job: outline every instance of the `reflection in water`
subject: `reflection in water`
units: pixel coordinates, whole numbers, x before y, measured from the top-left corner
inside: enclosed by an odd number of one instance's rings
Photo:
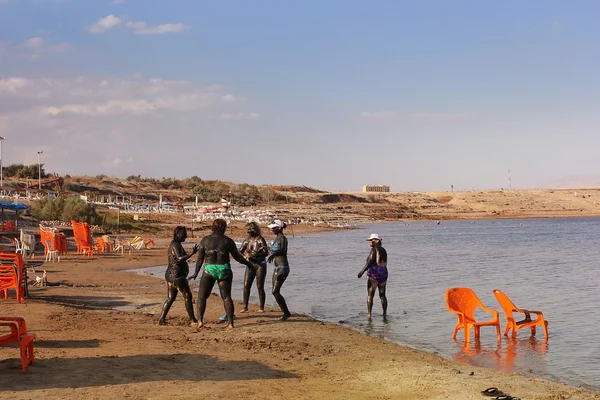
[[[482,346],[481,340],[477,337],[472,344],[456,341],[454,342],[460,347],[460,351],[456,352],[453,357],[454,360],[464,364],[496,369],[504,372],[511,373],[521,370],[525,367],[527,372],[538,375],[548,373],[546,366],[545,356],[548,351],[548,344],[532,336],[524,339],[505,338],[504,341],[495,346]]]

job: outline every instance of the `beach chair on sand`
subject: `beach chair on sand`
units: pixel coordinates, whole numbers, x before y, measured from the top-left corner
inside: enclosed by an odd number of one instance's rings
[[[497,289],[492,291],[500,304],[507,318],[507,325],[504,333],[505,337],[512,328],[512,337],[515,338],[519,329],[524,328],[531,328],[531,335],[535,337],[536,331],[536,326],[539,325],[544,329],[545,342],[548,338],[548,321],[545,320],[541,311],[537,311],[521,309],[515,306],[505,293]],[[513,313],[520,313],[524,314],[524,319],[520,321],[516,321]],[[531,314],[536,314],[536,319],[532,321]]]
[[[0,317],[0,329],[5,328],[9,329],[11,333],[7,333],[0,332],[0,345],[4,345],[14,343],[18,344],[20,351],[21,364],[23,372],[26,372],[29,365],[33,364],[34,358],[33,343],[36,337],[34,333],[27,331],[25,320],[19,317]]]
[[[485,307],[472,289],[468,288],[451,288],[446,291],[446,304],[449,311],[457,315],[458,319],[452,338],[455,339],[459,330],[463,329],[465,343],[469,343],[470,331],[472,326],[474,329],[476,338],[480,337],[480,328],[484,326],[496,326],[498,342],[501,340],[500,330],[499,311]],[[477,308],[481,309],[492,314],[492,319],[487,321],[476,321],[475,316],[475,312]]]

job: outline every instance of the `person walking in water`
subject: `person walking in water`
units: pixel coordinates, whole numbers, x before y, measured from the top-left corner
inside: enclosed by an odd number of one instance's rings
[[[286,227],[286,223],[278,219],[268,226],[276,236],[270,247],[270,254],[267,260],[270,264],[273,261],[274,267],[272,278],[272,293],[284,315],[279,319],[284,321],[290,318],[291,314],[283,297],[280,292],[282,286],[290,272],[289,262],[287,257],[288,241],[282,230]]]
[[[255,279],[259,298],[259,312],[264,312],[265,300],[265,292],[264,287],[267,270],[267,263],[266,259],[269,250],[266,241],[262,236],[260,227],[257,222],[250,222],[246,224],[248,236],[242,244],[239,252],[252,263],[252,267],[247,267],[245,272],[243,294],[243,309],[239,312],[244,313],[248,312],[248,305],[252,285]]]
[[[387,252],[382,246],[382,241],[379,235],[374,233],[366,240],[370,242],[371,249],[365,265],[358,274],[358,278],[361,278],[366,271],[367,273],[367,287],[368,295],[367,299],[368,317],[369,321],[372,317],[372,313],[373,301],[376,289],[378,289],[382,305],[384,321],[387,321],[387,309],[386,286],[388,277],[387,262]]]
[[[196,279],[204,263],[204,271],[201,278],[197,303],[197,312],[199,320],[197,328],[199,329],[204,326],[204,315],[206,308],[206,302],[216,281],[218,284],[221,297],[223,301],[228,323],[227,328],[232,329],[234,326],[234,305],[231,296],[231,289],[233,277],[233,273],[231,269],[230,260],[230,255],[238,262],[245,265],[249,268],[253,267],[251,262],[247,260],[241,255],[232,239],[225,235],[227,224],[225,220],[221,219],[215,219],[212,224],[212,234],[204,237],[199,244],[198,257],[194,274],[188,279],[192,280]]]
[[[186,310],[192,325],[198,322],[194,315],[192,294],[188,283],[187,278],[189,272],[188,259],[198,251],[198,245],[195,246],[190,254],[187,254],[182,244],[187,238],[187,229],[183,226],[177,226],[174,230],[173,239],[168,248],[168,265],[165,273],[165,277],[167,284],[168,296],[162,307],[162,312],[159,321],[159,325],[166,325],[166,317],[171,307],[177,296],[178,290],[184,297]]]

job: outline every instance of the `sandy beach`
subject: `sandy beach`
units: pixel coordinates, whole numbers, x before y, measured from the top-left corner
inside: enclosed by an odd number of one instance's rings
[[[130,255],[106,255],[89,259],[70,253],[58,263],[46,263],[50,287],[31,287],[31,298],[19,305],[14,298],[0,300],[3,315],[26,317],[29,330],[37,334],[35,349],[36,361],[26,374],[21,374],[17,348],[0,347],[1,398],[23,399],[40,398],[79,399],[130,398],[134,399],[203,398],[394,399],[482,399],[481,391],[492,386],[524,399],[598,399],[600,394],[538,379],[459,364],[428,353],[403,347],[361,334],[341,326],[319,322],[303,315],[296,315],[288,322],[278,322],[279,309],[259,315],[251,305],[249,314],[239,316],[234,330],[227,330],[217,321],[223,310],[222,301],[215,295],[208,301],[207,328],[201,332],[189,327],[182,299],[176,301],[169,315],[170,326],[157,326],[159,308],[166,296],[165,286],[162,280],[125,271],[129,269],[165,264],[165,240],[161,240],[156,248],[135,252]],[[234,297],[239,298],[242,289],[235,287]]]

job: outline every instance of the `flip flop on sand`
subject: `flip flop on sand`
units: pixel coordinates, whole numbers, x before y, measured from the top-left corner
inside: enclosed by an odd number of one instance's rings
[[[495,396],[495,400],[520,400],[520,398],[511,396],[509,395],[501,395],[496,397]]]
[[[506,396],[504,392],[500,391],[498,388],[494,387],[491,387],[481,392],[482,394],[486,396],[493,397]],[[507,399],[499,399],[502,400],[509,400]]]

